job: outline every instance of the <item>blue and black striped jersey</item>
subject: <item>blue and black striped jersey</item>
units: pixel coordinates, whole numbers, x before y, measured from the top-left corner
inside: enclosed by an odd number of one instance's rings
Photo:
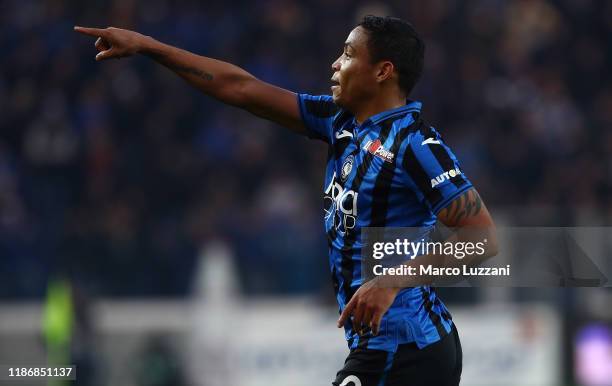
[[[310,137],[325,141],[330,146],[324,188],[324,218],[329,248],[329,262],[340,311],[363,282],[361,271],[361,227],[410,227],[429,228],[435,225],[437,213],[473,185],[463,173],[456,158],[435,129],[424,124],[420,116],[421,102],[410,102],[404,106],[376,114],[359,125],[352,114],[334,104],[330,96],[313,96],[299,93],[298,98],[301,115]],[[398,344],[414,342],[421,348],[438,341],[451,330],[452,322],[450,314],[431,286],[402,289],[383,319],[378,336],[356,334],[349,321],[345,326],[345,334],[350,348],[364,347],[395,352]]]

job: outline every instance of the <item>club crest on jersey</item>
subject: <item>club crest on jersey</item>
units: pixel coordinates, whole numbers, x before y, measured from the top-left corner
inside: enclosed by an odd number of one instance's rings
[[[459,168],[455,168],[445,172],[432,179],[431,180],[431,186],[432,188],[442,183],[447,180],[449,180],[454,177],[459,175],[462,174],[462,173]]]
[[[345,181],[348,176],[351,172],[353,168],[354,162],[354,157],[353,155],[349,155],[345,160],[342,166],[341,173],[341,177],[342,181]]]
[[[389,163],[393,162],[394,157],[394,153],[391,152],[383,147],[379,138],[374,140],[368,140],[364,146],[363,149],[367,151],[375,156],[380,158]]]

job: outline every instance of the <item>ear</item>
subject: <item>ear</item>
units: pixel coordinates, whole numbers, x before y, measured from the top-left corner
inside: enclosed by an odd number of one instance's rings
[[[382,82],[392,77],[395,69],[393,63],[389,61],[383,61],[378,64],[376,77],[378,82]]]

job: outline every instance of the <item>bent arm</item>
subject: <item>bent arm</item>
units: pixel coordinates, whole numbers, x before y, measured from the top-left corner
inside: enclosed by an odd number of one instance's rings
[[[498,254],[498,245],[495,225],[487,209],[475,188],[471,188],[456,198],[437,214],[437,219],[455,232],[443,242],[462,243],[483,243],[483,253],[470,253],[459,259],[451,254],[444,253],[423,255],[416,259],[412,259],[404,263],[405,266],[414,267],[416,272],[420,272],[419,265],[430,265],[437,268],[452,268],[466,266],[477,266],[486,260]],[[424,274],[398,275],[383,275],[376,276],[374,286],[393,288],[398,291],[402,288],[433,284],[441,278]],[[459,282],[462,276],[452,277],[448,276],[444,281],[452,285],[452,279]]]
[[[455,257],[442,254],[432,254],[421,256],[416,260],[410,260],[402,265],[414,268],[418,273],[418,265],[423,263],[437,267],[453,267],[459,264],[471,265],[480,263],[486,259],[497,254],[497,242],[494,222],[476,190],[471,188],[456,198],[437,214],[437,219],[448,227],[455,228],[457,232],[445,241],[460,242],[480,241],[483,237],[489,240],[488,244],[483,255],[475,259],[467,256],[462,264]],[[398,292],[403,288],[434,284],[436,277],[423,274],[409,275],[390,275],[382,274],[364,283],[352,297],[342,312],[337,322],[338,328],[343,326],[352,315],[353,329],[361,335],[364,327],[370,327],[374,335],[378,334],[380,324],[383,316],[394,301]]]
[[[438,213],[437,219],[445,225],[456,230],[456,237],[458,241],[478,241],[487,240],[485,252],[480,258],[485,260],[498,254],[498,245],[495,224],[489,212],[477,191],[475,188],[471,188],[450,203]],[[465,263],[478,264],[483,261],[474,261],[470,262]]]
[[[100,60],[129,56],[136,53],[140,53],[153,59],[176,73],[190,84],[206,94],[224,103],[244,109],[260,117],[277,123],[301,134],[307,134],[301,118],[296,94],[290,91],[269,84],[258,79],[243,69],[230,63],[199,55],[158,41],[150,37],[131,31],[112,27],[103,29],[75,27],[75,31],[91,36],[98,37],[96,48],[100,51],[95,59]]]
[[[483,252],[466,254],[463,258],[459,259],[452,255],[442,254],[429,256],[428,261],[438,268],[449,268],[467,266],[477,266],[486,260],[498,254],[498,244],[495,224],[483,201],[475,188],[471,188],[452,201],[438,213],[437,220],[455,232],[445,242],[482,244]],[[431,284],[435,279],[424,275],[419,278],[423,284]]]

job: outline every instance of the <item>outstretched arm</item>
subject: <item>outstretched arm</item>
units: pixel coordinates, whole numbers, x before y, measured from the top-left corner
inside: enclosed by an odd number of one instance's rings
[[[423,275],[414,277],[385,277],[381,276],[364,283],[355,293],[344,309],[337,323],[338,328],[342,327],[351,316],[354,330],[361,333],[368,326],[376,336],[378,332],[382,318],[395,299],[398,292],[404,287],[430,284],[434,279]],[[456,229],[453,241],[465,242],[488,240],[484,254],[476,258],[472,257],[466,257],[463,264],[476,265],[498,253],[495,225],[486,207],[475,188],[471,188],[451,202],[437,214],[437,219],[448,227]],[[444,255],[429,255],[424,257],[431,264],[441,267],[451,267],[460,262],[455,258]],[[386,284],[382,286],[378,279],[386,279]]]
[[[90,36],[97,37],[95,46],[99,52],[96,56],[96,60],[104,60],[129,56],[139,53],[149,57],[170,69],[202,92],[224,103],[244,109],[260,117],[277,123],[301,134],[306,134],[306,130],[301,119],[296,94],[290,91],[269,84],[258,79],[243,69],[230,63],[198,55],[182,49],[162,43],[152,38],[133,31],[111,27],[103,29],[80,27],[76,26],[75,31]]]

